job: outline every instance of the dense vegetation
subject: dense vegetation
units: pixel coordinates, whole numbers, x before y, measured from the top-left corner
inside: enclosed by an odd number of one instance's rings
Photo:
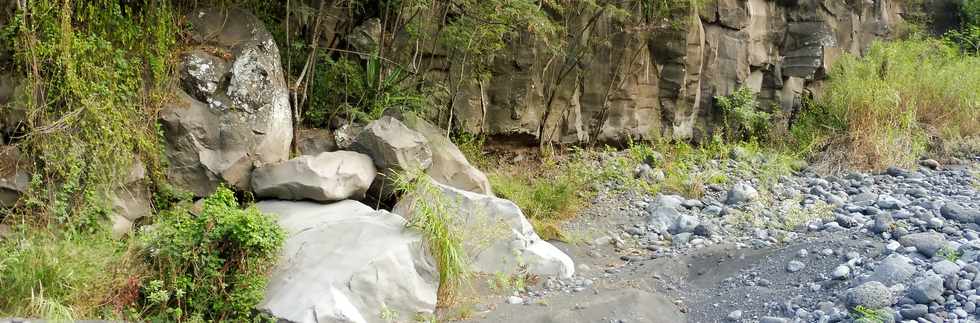
[[[219,5],[240,5],[254,10],[268,25],[280,45],[299,125],[330,128],[343,121],[370,121],[392,107],[420,112],[450,131],[471,160],[489,173],[495,193],[518,203],[543,238],[582,241],[576,233],[563,231],[562,222],[575,216],[606,181],[615,183],[614,189],[701,195],[707,185],[730,183],[726,170],[711,160],[737,158],[738,171],[756,175],[764,185],[803,166],[802,159],[830,169],[846,167],[877,169],[893,165],[909,166],[922,155],[951,157],[980,152],[980,0],[963,1],[960,27],[939,39],[917,35],[901,41],[875,43],[863,57],[844,57],[833,67],[823,94],[808,102],[785,137],[770,126],[776,116],[764,111],[747,88],[716,98],[725,129],[706,142],[629,142],[625,150],[544,146],[532,159],[514,163],[485,154],[484,137],[462,132],[453,116],[454,96],[462,86],[485,83],[494,58],[507,53],[508,43],[526,37],[540,38],[553,68],[541,72],[551,99],[571,69],[594,56],[594,44],[580,35],[594,32],[596,18],[605,15],[624,21],[642,22],[663,30],[681,27],[673,17],[688,17],[703,1],[587,1],[465,0],[436,3],[420,0],[388,1],[337,1],[332,8],[313,8],[300,1],[214,1]],[[222,188],[195,211],[187,194],[169,187],[162,175],[165,166],[156,118],[174,83],[173,56],[182,44],[180,11],[198,2],[151,0],[123,2],[31,0],[0,33],[0,48],[16,49],[9,67],[26,79],[16,105],[27,119],[11,138],[29,158],[33,174],[30,190],[14,209],[0,210],[0,220],[14,231],[0,245],[0,316],[25,316],[57,319],[90,318],[175,321],[257,319],[251,309],[261,299],[264,277],[285,237],[269,217],[239,204],[233,192]],[[421,202],[419,215],[409,224],[423,233],[440,269],[440,301],[449,304],[467,273],[460,236],[441,201]],[[130,237],[114,240],[104,227],[110,213],[109,197],[137,161],[147,166],[156,216]],[[377,19],[379,44],[323,38],[319,26],[338,9],[359,23]],[[419,72],[434,60],[419,60],[420,49],[446,51],[446,61],[459,62],[436,82]],[[431,189],[425,182],[403,181],[403,193]],[[358,24],[341,24],[333,32],[351,35]],[[644,164],[659,172],[637,176]],[[781,225],[792,226],[803,220],[791,218]],[[0,116],[15,112],[7,106]]]

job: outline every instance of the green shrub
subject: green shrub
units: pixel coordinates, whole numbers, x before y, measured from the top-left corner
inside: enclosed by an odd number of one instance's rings
[[[320,58],[324,61],[316,66],[318,70],[312,83],[310,105],[304,116],[312,126],[326,127],[334,116],[363,122],[367,122],[380,118],[386,108],[399,108],[407,110],[420,110],[424,105],[425,99],[405,84],[410,73],[397,66],[387,69],[383,68],[384,61],[378,56],[370,56],[363,65],[356,61],[346,58],[334,60],[325,55]]]
[[[731,94],[724,96],[715,96],[715,103],[721,109],[723,116],[728,139],[731,140],[742,140],[750,138],[762,138],[768,129],[770,114],[764,111],[760,111],[754,94],[747,87],[740,87]]]
[[[253,317],[253,308],[261,301],[267,280],[265,275],[274,265],[285,234],[272,217],[260,213],[254,206],[241,210],[231,190],[222,187],[204,201],[203,209],[196,216],[187,209],[185,204],[159,215],[153,227],[140,237],[141,253],[146,260],[149,274],[142,282],[141,301],[145,317],[152,319],[182,321],[190,319],[242,321]]]
[[[956,153],[943,149],[949,142],[976,141],[980,133],[980,78],[980,58],[963,54],[943,41],[932,39],[915,39],[911,40],[873,43],[864,57],[844,56],[833,67],[823,96],[802,113],[799,124],[792,131],[795,138],[809,146],[825,148],[824,160],[830,163],[862,168],[882,168],[894,165],[909,166],[931,146],[933,152],[943,155]]]

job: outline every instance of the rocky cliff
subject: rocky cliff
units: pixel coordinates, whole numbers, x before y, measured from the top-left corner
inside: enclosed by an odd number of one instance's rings
[[[845,53],[859,54],[874,40],[895,35],[903,22],[903,6],[895,1],[791,0],[775,1],[753,0],[716,0],[696,10],[696,16],[687,11],[662,21],[644,22],[617,19],[612,12],[585,11],[567,20],[574,22],[567,28],[582,31],[580,39],[587,54],[575,60],[566,71],[559,70],[563,59],[548,53],[540,40],[530,37],[512,40],[505,54],[494,59],[488,80],[465,83],[456,95],[452,108],[460,123],[470,132],[535,141],[564,142],[622,142],[629,138],[699,139],[710,135],[719,121],[713,105],[713,96],[729,94],[738,87],[747,87],[757,93],[764,109],[781,112],[783,123],[797,110],[805,93],[816,92],[835,59]],[[425,74],[444,75],[458,66],[437,53],[422,56],[438,62]]]

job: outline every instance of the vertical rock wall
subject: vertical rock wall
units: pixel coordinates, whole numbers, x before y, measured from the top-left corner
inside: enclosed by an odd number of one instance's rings
[[[678,15],[664,22],[646,23],[619,21],[603,13],[592,28],[568,29],[583,30],[582,40],[590,52],[563,74],[559,67],[563,58],[548,53],[540,42],[530,37],[514,40],[507,52],[495,60],[489,81],[468,83],[459,90],[452,110],[467,131],[495,136],[519,137],[531,141],[570,142],[622,142],[629,138],[701,139],[710,136],[718,121],[712,97],[728,94],[740,87],[748,87],[757,93],[764,109],[790,115],[799,107],[801,96],[825,77],[834,60],[845,53],[860,54],[873,40],[892,36],[896,26],[902,21],[899,3],[887,0],[861,1],[827,0],[716,0],[694,15]],[[436,65],[442,73],[452,68],[452,62]],[[588,17],[578,17],[582,25]]]

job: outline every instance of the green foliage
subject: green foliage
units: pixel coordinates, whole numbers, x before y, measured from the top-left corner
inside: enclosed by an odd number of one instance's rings
[[[514,165],[506,169],[500,169],[488,175],[493,191],[499,196],[510,200],[519,206],[534,227],[536,232],[545,240],[565,240],[559,225],[562,221],[573,218],[584,205],[591,194],[590,186],[598,175],[587,165],[588,155],[580,151],[563,162],[550,158],[544,159],[539,169],[528,171],[527,165]]]
[[[854,316],[855,322],[868,323],[883,323],[891,320],[891,314],[885,309],[874,309],[859,305],[852,310],[851,316]]]
[[[394,176],[396,191],[403,194],[403,199],[411,199],[413,213],[407,225],[422,233],[431,255],[435,258],[437,267],[439,271],[439,280],[438,299],[440,306],[448,306],[454,303],[460,285],[464,283],[469,275],[468,260],[466,251],[463,245],[463,233],[453,216],[457,207],[453,202],[441,197],[437,187],[432,184],[429,178],[420,171],[410,171],[405,173]]]
[[[25,227],[16,227],[12,235],[0,242],[0,317],[36,317],[57,320],[68,320],[88,318],[113,318],[119,315],[111,305],[117,301],[126,301],[118,293],[127,283],[132,267],[124,261],[126,243],[112,239],[106,232],[61,235],[48,231]]]
[[[333,59],[322,54],[323,63],[317,65],[317,69],[311,89],[312,93],[309,108],[306,112],[306,117],[312,126],[327,127],[332,119],[337,116],[364,122],[368,122],[379,118],[387,108],[400,108],[407,111],[418,111],[424,107],[426,100],[420,95],[405,85],[409,73],[397,66],[388,70],[383,70],[383,60],[377,56],[368,57],[364,66],[348,58]]]
[[[538,36],[545,40],[554,39],[560,31],[560,26],[548,18],[538,2],[526,0],[496,0],[492,1],[478,0],[457,0],[452,2],[452,11],[456,14],[454,18],[446,24],[444,32],[440,36],[439,41],[448,48],[454,48],[469,56],[473,60],[480,60],[487,63],[498,53],[505,49],[510,40],[519,38],[520,33],[527,32]]]
[[[452,141],[460,150],[469,162],[478,168],[483,169],[490,168],[492,165],[488,159],[484,150],[484,148],[486,137],[465,132],[459,132],[454,137]]]
[[[950,262],[955,262],[960,259],[962,255],[959,251],[951,248],[947,246],[940,249],[937,253],[940,256],[947,260],[952,261]]]
[[[980,62],[980,58],[966,55],[942,41],[931,39],[915,39],[887,43],[877,42],[871,46],[864,57],[844,56],[833,68],[823,96],[802,113],[801,121],[792,132],[795,138],[812,147],[833,147],[838,153],[824,157],[829,163],[864,168],[882,168],[894,165],[909,166],[931,146],[934,152],[941,154],[970,153],[945,150],[949,143],[974,141],[980,134],[980,123],[976,122],[980,116],[980,69],[975,68]]]
[[[129,170],[134,155],[143,157],[151,167],[159,164],[153,112],[163,99],[160,89],[167,84],[171,71],[170,56],[175,43],[176,25],[172,11],[166,3],[155,3],[152,10],[144,10],[151,4],[140,1],[126,4],[105,0],[70,2],[39,0],[28,2],[28,6],[13,19],[19,24],[3,33],[13,36],[16,47],[15,62],[27,81],[27,93],[16,104],[24,107],[28,116],[22,148],[34,158],[38,179],[29,194],[31,213],[50,215],[39,219],[53,219],[68,227],[88,230],[106,215],[105,195]]]
[[[770,118],[770,114],[760,110],[754,94],[747,87],[740,87],[731,94],[724,96],[715,96],[715,103],[721,110],[723,114],[727,135],[730,140],[734,140],[752,138],[762,138],[768,130],[768,126]]]
[[[181,321],[192,319],[242,321],[253,317],[253,308],[261,301],[267,280],[266,273],[275,263],[280,248],[285,238],[285,233],[270,216],[261,213],[253,206],[241,210],[233,192],[221,186],[213,195],[205,199],[203,208],[198,215],[191,214],[185,203],[160,215],[153,229],[140,236],[141,252],[147,263],[149,275],[143,279],[141,297],[145,317],[156,320]]]
[[[964,52],[976,56],[980,56],[980,25],[967,25],[969,26],[964,26],[958,29],[948,31],[944,36],[947,41],[955,46],[957,46]]]
[[[960,9],[960,15],[963,26],[980,26],[980,0],[963,0]]]

